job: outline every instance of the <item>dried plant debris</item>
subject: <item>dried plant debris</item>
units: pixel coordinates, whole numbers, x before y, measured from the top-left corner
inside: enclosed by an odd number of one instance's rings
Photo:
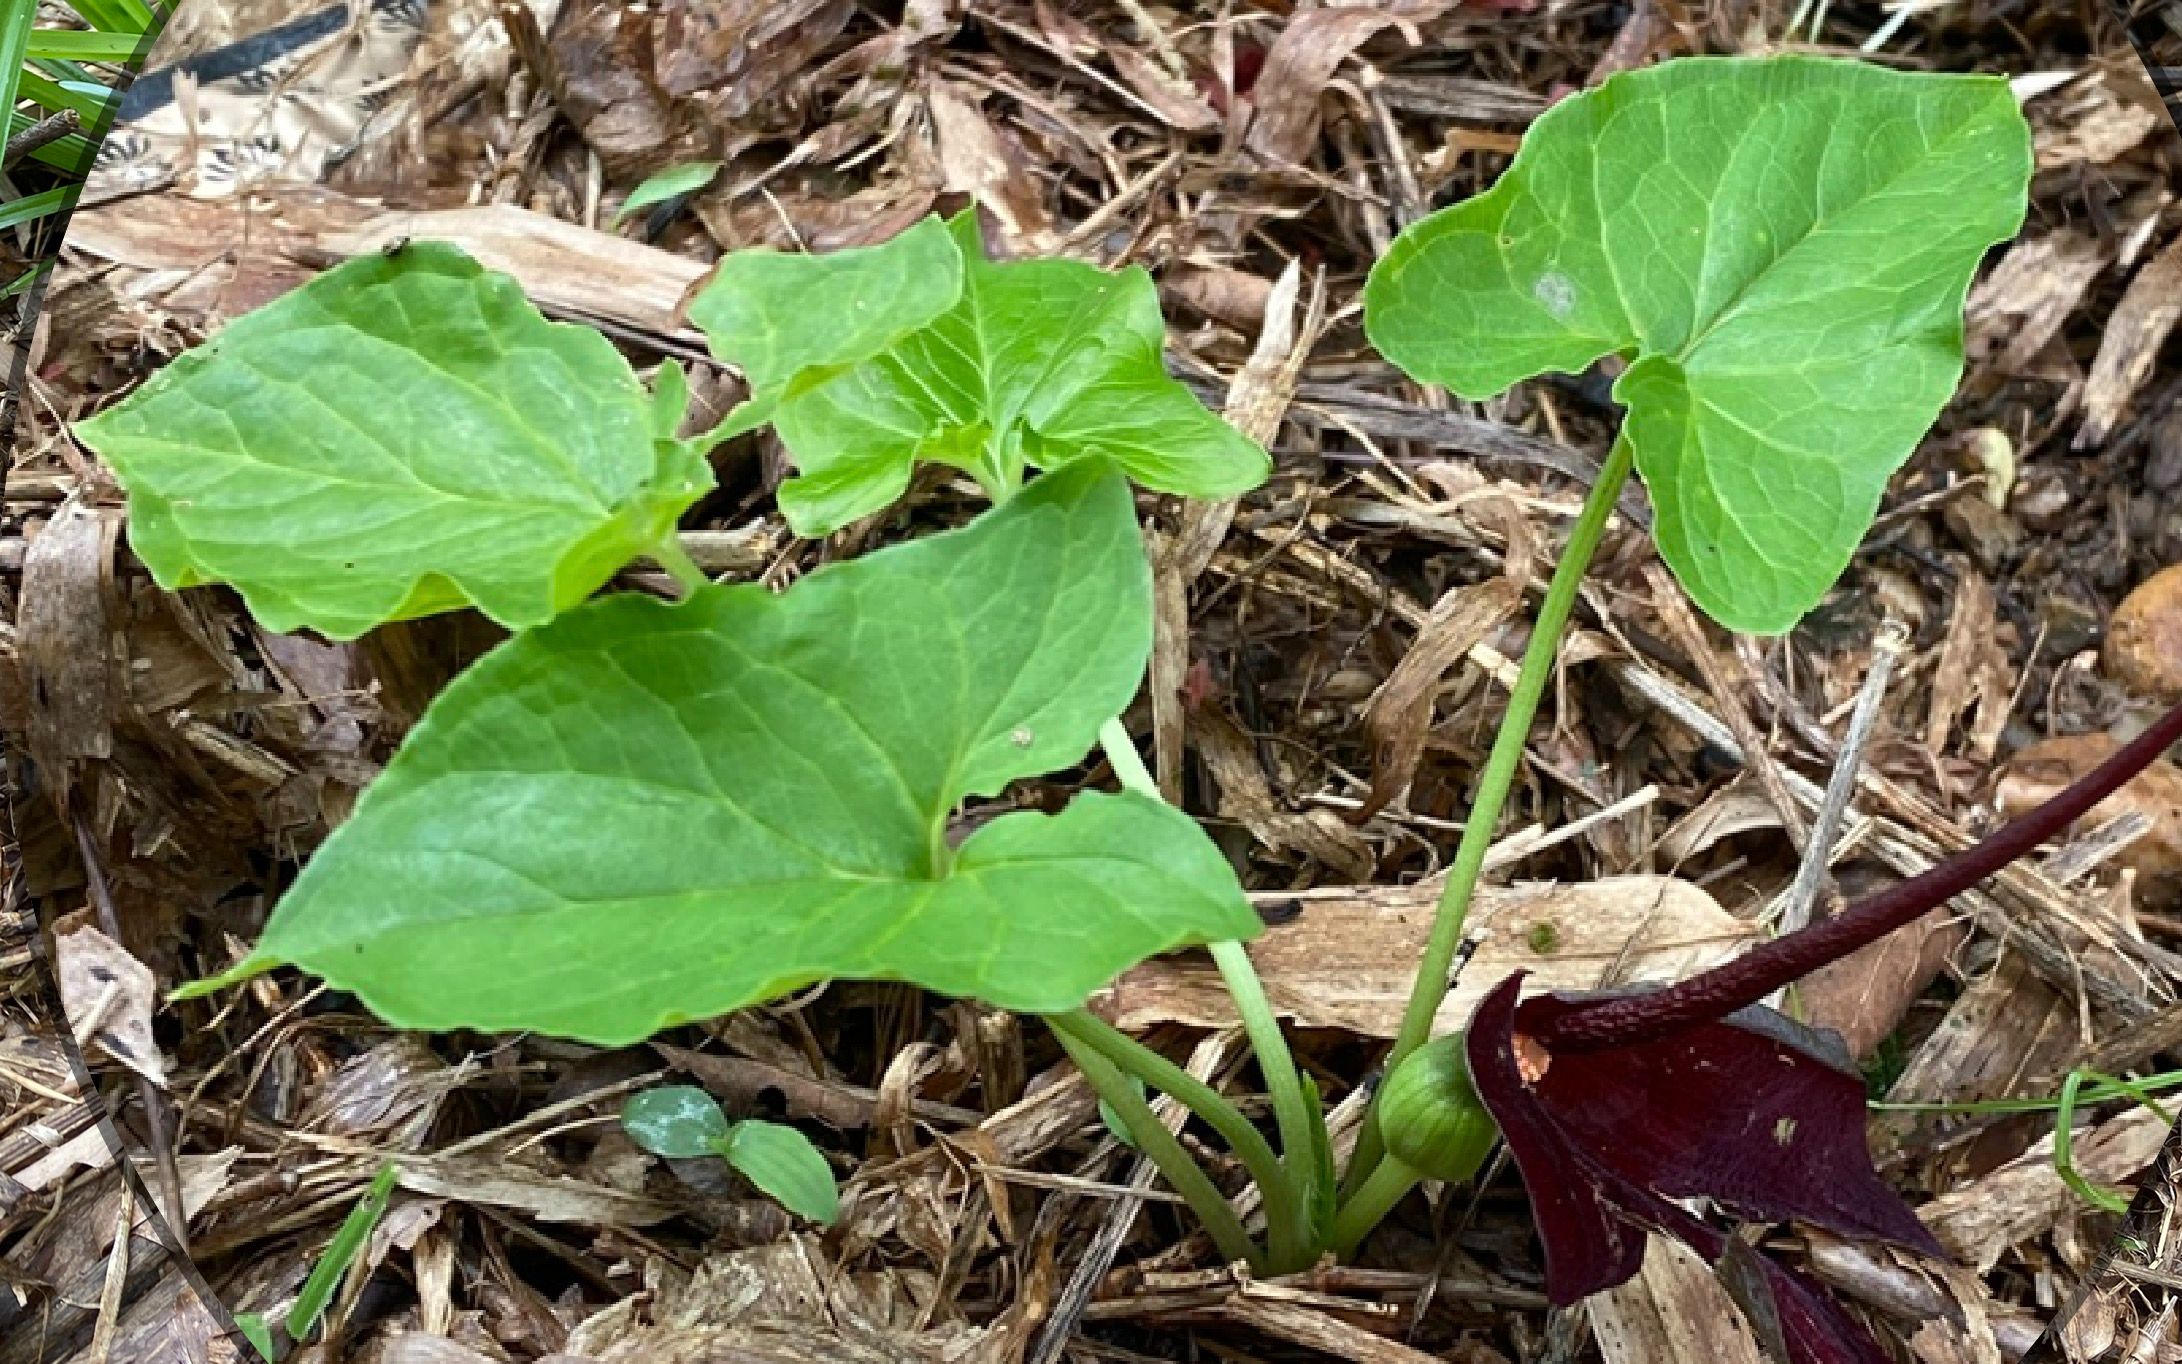
[[[445,239],[512,277],[547,315],[603,329],[646,379],[668,357],[690,366],[691,435],[746,397],[743,374],[712,361],[684,306],[729,250],[856,248],[970,208],[995,259],[1047,253],[1150,271],[1168,320],[1168,371],[1272,451],[1272,482],[1230,503],[1140,505],[1154,532],[1155,684],[1129,715],[1168,794],[1207,823],[1270,926],[1252,951],[1347,1144],[1401,995],[1550,563],[1619,420],[1605,370],[1533,380],[1479,405],[1409,385],[1365,343],[1357,301],[1368,266],[1407,223],[1494,183],[1531,119],[1606,74],[1671,56],[1803,46],[1916,68],[2006,71],[2036,134],[2031,219],[1972,288],[1962,390],[1900,476],[1841,585],[1793,635],[1742,640],[1700,625],[1662,584],[1635,495],[1608,533],[1492,857],[1449,1027],[1512,970],[1577,990],[1679,977],[1744,949],[1798,896],[1813,917],[1929,866],[2109,751],[2180,690],[2182,384],[2171,279],[2182,266],[2182,138],[2161,119],[2131,38],[2170,98],[2182,67],[2182,5],[1678,1],[1405,0],[1355,5],[917,0],[884,4],[562,0],[257,0],[184,5],[102,156],[37,324],[15,330],[25,375],[0,520],[0,720],[9,738],[0,1017],[0,1364],[247,1358],[156,1231],[169,1207],[211,1294],[264,1320],[287,1358],[413,1364],[651,1361],[1604,1361],[1767,1360],[1762,1286],[1780,1272],[1823,1286],[1880,1339],[1921,1361],[2020,1359],[2069,1302],[2046,1358],[2137,1363],[2176,1357],[2174,1174],[2146,1175],[2165,1116],[2096,1076],[2161,1080],[2182,1058],[2182,864],[2169,765],[2157,768],[2044,853],[1783,1001],[1853,1044],[1884,1175],[1958,1267],[1785,1221],[1705,1257],[1655,1238],[1632,1282],[1570,1310],[1552,1309],[1523,1186],[1504,1170],[1464,1198],[1408,1201],[1355,1264],[1259,1281],[1219,1266],[1038,1026],[894,985],[839,985],[611,1050],[522,1035],[391,1035],[349,997],[286,973],[180,1005],[162,992],[240,960],[278,898],[449,679],[502,638],[479,614],[394,623],[347,641],[269,634],[223,589],[160,594],[133,555],[111,474],[67,432],[192,345],[345,259]],[[682,544],[713,575],[783,587],[819,565],[962,520],[971,501],[945,470],[917,472],[902,503],[819,541],[795,536],[774,496],[796,464],[769,434],[722,445]],[[801,1225],[721,1162],[651,1156],[616,1121],[632,1093],[697,1084],[733,1118],[794,1124],[842,1181],[836,1226]],[[1186,954],[1127,974],[1097,1007],[1253,1105],[1211,965]],[[299,1343],[285,1322],[384,1162],[395,1185]],[[1112,784],[1095,759],[964,809],[963,828]],[[1846,766],[1848,802],[1794,895],[1832,773]],[[1891,651],[1862,732],[1851,724],[1881,648]],[[2128,1218],[2086,1200],[2142,1184]],[[2054,1103],[2080,1073],[2060,1143]]]

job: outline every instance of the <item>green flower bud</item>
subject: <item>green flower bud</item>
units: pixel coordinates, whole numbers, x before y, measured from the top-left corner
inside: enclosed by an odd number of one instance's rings
[[[1498,1135],[1497,1126],[1475,1092],[1468,1070],[1464,1035],[1459,1033],[1435,1038],[1417,1050],[1387,1079],[1379,1097],[1378,1119],[1387,1154],[1423,1177],[1449,1183],[1464,1183],[1478,1171]]]

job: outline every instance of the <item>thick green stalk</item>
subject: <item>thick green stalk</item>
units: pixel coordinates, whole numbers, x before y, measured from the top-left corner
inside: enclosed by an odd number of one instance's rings
[[[1419,1172],[1395,1159],[1383,1158],[1360,1187],[1338,1210],[1331,1235],[1331,1246],[1339,1260],[1348,1261],[1367,1235],[1422,1181]]]
[[[1243,1261],[1262,1272],[1268,1263],[1216,1186],[1174,1135],[1159,1120],[1143,1097],[1127,1083],[1125,1076],[1096,1049],[1072,1036],[1069,1030],[1056,1025],[1054,1032],[1081,1072],[1119,1120],[1138,1150],[1153,1162],[1190,1207],[1228,1262]]]
[[[1211,943],[1209,950],[1229,992],[1263,1074],[1281,1138],[1282,1162],[1299,1205],[1308,1205],[1316,1125],[1285,1035],[1246,949],[1237,941]],[[1123,787],[1154,800],[1162,800],[1159,787],[1128,732],[1118,718],[1103,725],[1099,740]],[[1269,1218],[1274,1190],[1267,1190]]]
[[[1584,577],[1632,467],[1632,450],[1625,436],[1617,439],[1584,503],[1550,581],[1450,869],[1397,1038],[1385,1068],[1389,1074],[1430,1038],[1434,1020],[1449,988],[1449,976],[1463,936],[1468,908],[1481,875],[1502,809],[1520,766],[1535,716],[1552,677],[1560,643]],[[1366,1123],[1347,1182],[1354,1190],[1372,1175],[1384,1150],[1375,1119]]]
[[[1113,1068],[1175,1098],[1215,1130],[1245,1166],[1261,1189],[1276,1260],[1283,1272],[1306,1265],[1315,1247],[1310,1246],[1305,1220],[1307,1214],[1298,1186],[1264,1137],[1237,1108],[1219,1092],[1178,1065],[1083,1009],[1069,1014],[1046,1016],[1047,1024],[1075,1056],[1079,1047],[1091,1051]]]
[[[711,583],[710,577],[691,557],[676,534],[671,531],[658,541],[651,551],[652,559],[674,578],[686,597]]]

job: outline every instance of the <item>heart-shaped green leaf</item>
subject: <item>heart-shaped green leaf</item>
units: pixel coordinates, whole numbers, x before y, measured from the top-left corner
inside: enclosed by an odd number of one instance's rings
[[[731,1133],[731,1125],[715,1100],[705,1090],[692,1086],[659,1086],[633,1095],[625,1104],[620,1118],[625,1130],[636,1145],[653,1154],[672,1159],[694,1159],[717,1154]]]
[[[1006,813],[950,847],[949,819],[959,800],[1079,761],[1138,687],[1151,641],[1149,576],[1126,483],[1108,466],[1089,463],[1045,477],[971,526],[822,569],[779,597],[756,585],[706,588],[678,605],[632,595],[605,598],[504,644],[452,684],[278,906],[253,957],[218,985],[287,961],[325,977],[401,1027],[536,1029],[608,1044],[630,1043],[669,1023],[718,1014],[831,977],[898,979],[1028,1012],[1066,1011],[1138,959],[1189,942],[1250,936],[1259,925],[1222,854],[1186,815],[1137,794],[1084,794],[1059,814]]]
[[[802,1132],[785,1125],[753,1120],[738,1123],[716,1150],[756,1187],[793,1213],[823,1225],[831,1225],[838,1217],[838,1191],[832,1168],[821,1151]]]
[[[351,638],[380,623],[473,604],[510,629],[538,625],[580,602],[622,566],[672,535],[677,518],[712,481],[698,445],[655,439],[650,401],[622,356],[595,330],[547,322],[507,276],[488,273],[453,246],[419,243],[352,261],[225,327],[210,343],[175,360],[126,400],[76,429],[107,460],[130,495],[130,542],[164,588],[231,583],[266,627]]]
[[[1015,487],[1026,466],[1054,468],[1085,457],[1109,458],[1146,488],[1199,497],[1234,496],[1262,482],[1270,469],[1266,454],[1205,407],[1163,369],[1164,328],[1154,283],[1141,268],[1109,273],[1077,260],[1043,259],[995,264],[984,257],[973,212],[944,226],[931,219],[884,247],[820,257],[733,256],[691,311],[718,354],[744,365],[765,408],[802,472],[780,489],[780,504],[798,533],[818,536],[884,507],[902,494],[918,461],[945,463],[968,471],[998,495]],[[865,316],[891,323],[905,315],[876,284],[873,252],[898,251],[883,274],[922,305],[951,280],[958,296],[917,329],[896,335],[845,373],[831,367],[845,348],[829,352],[824,367],[807,360],[833,332],[818,317],[850,317],[850,334],[867,341],[882,331]],[[913,253],[900,243],[926,232],[954,255],[951,270],[928,262],[933,243],[920,236]],[[752,338],[791,337],[795,343],[761,347]]]
[[[1772,633],[1788,628],[1833,584],[1873,518],[1885,484],[1943,408],[1961,374],[1963,296],[1983,252],[2019,229],[2032,162],[2029,132],[2004,79],[1897,72],[1853,62],[1793,56],[1767,59],[1690,59],[1620,75],[1551,109],[1532,127],[1513,165],[1488,194],[1437,213],[1406,230],[1372,272],[1366,291],[1367,331],[1382,353],[1413,375],[1479,399],[1546,370],[1577,372],[1609,352],[1634,358],[1614,391],[1629,410],[1623,434],[1653,494],[1661,553],[1697,602],[1728,627]]]

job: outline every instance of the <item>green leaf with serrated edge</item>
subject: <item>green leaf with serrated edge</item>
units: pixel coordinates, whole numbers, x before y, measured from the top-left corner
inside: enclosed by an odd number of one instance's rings
[[[1059,814],[1008,813],[950,849],[946,828],[958,801],[1079,761],[1137,688],[1150,648],[1150,581],[1127,485],[1110,467],[1088,463],[1044,478],[968,527],[825,567],[777,597],[758,585],[704,588],[677,605],[634,595],[607,597],[504,644],[450,685],[278,906],[253,957],[216,986],[289,962],[322,976],[403,1028],[530,1029],[615,1045],[833,978],[895,979],[1029,1013],[1068,1010],[1141,958],[1190,942],[1251,936],[1259,925],[1222,854],[1186,815],[1139,795],[1084,794]]]
[[[164,588],[231,583],[266,627],[351,638],[380,623],[471,605],[511,629],[538,625],[580,602],[625,564],[659,542],[712,479],[692,445],[653,439],[651,401],[620,354],[597,332],[544,320],[510,277],[487,272],[451,245],[421,243],[351,261],[223,329],[207,345],[179,357],[128,399],[75,429],[110,464],[130,495],[130,541]]]
[[[799,1130],[785,1125],[759,1121],[736,1123],[730,1134],[717,1143],[714,1150],[758,1189],[800,1217],[829,1226],[838,1218],[838,1191],[833,1171],[822,1152]]]
[[[1153,282],[1139,267],[1112,274],[1082,262],[1052,258],[1001,263],[985,260],[973,212],[944,226],[932,219],[916,228],[949,249],[960,296],[929,323],[871,351],[863,363],[785,392],[770,415],[801,472],[780,489],[780,505],[799,534],[821,535],[888,505],[905,491],[915,463],[938,462],[965,469],[996,490],[1012,488],[1026,466],[1053,468],[1094,455],[1112,460],[1139,483],[1156,490],[1205,497],[1234,496],[1262,482],[1270,467],[1265,453],[1206,408],[1162,368],[1164,327]],[[715,351],[744,363],[749,348],[733,346],[699,308],[691,316],[709,331]],[[778,361],[767,361],[773,380],[752,379],[760,398],[782,386]],[[812,311],[810,300],[796,298],[798,317]]]
[[[1786,630],[1833,584],[1872,520],[1885,484],[1945,405],[1961,373],[1964,292],[1984,251],[2018,231],[2032,162],[2029,133],[2005,79],[1898,72],[1852,62],[1792,56],[1766,59],[1688,59],[1621,75],[1553,107],[1532,126],[1513,165],[1488,194],[1437,213],[1406,230],[1373,270],[1365,293],[1367,328],[1375,346],[1413,376],[1480,399],[1543,371],[1577,372],[1609,352],[1634,358],[1614,392],[1629,409],[1623,434],[1653,495],[1659,549],[1694,599],[1725,626],[1764,633]]]
[[[715,1148],[729,1136],[731,1126],[715,1100],[705,1090],[691,1086],[663,1086],[636,1093],[623,1105],[621,1123],[633,1142],[654,1155],[677,1159],[694,1159],[717,1153]]]

